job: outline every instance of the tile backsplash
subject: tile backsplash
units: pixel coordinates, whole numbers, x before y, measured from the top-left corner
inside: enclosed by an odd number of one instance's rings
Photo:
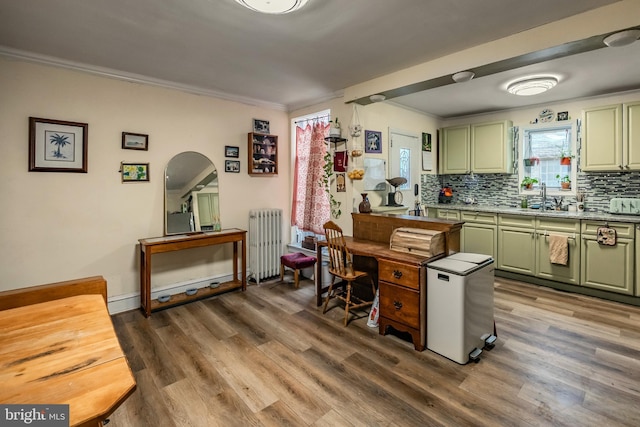
[[[482,205],[493,205],[507,207],[516,207],[520,206],[519,182],[517,174],[474,174],[472,175],[422,175],[422,190],[421,197],[422,203],[431,204],[438,203],[438,196],[440,189],[444,186],[452,187],[453,193],[452,203],[464,203],[464,198],[473,197]],[[578,173],[577,179],[578,189],[586,194],[585,207],[587,211],[608,212],[610,199],[616,197],[640,197],[640,172],[609,172],[605,173]],[[540,203],[540,196],[528,196],[529,203]],[[564,204],[576,202],[575,197],[564,197]]]

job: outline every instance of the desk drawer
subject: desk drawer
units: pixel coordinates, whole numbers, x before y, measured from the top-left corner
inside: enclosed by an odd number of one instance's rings
[[[378,280],[393,283],[399,285],[405,286],[409,288],[419,290],[419,268],[415,266],[384,260],[380,260],[378,268],[379,270],[379,275]]]
[[[380,282],[379,287],[379,291],[380,315],[395,321],[400,322],[408,326],[416,329],[420,327],[419,316],[420,297],[419,292],[415,291],[399,286],[384,282]]]

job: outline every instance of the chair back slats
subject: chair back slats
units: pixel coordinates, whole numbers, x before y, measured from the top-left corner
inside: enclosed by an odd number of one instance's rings
[[[325,235],[328,246],[329,257],[330,261],[330,269],[335,271],[342,275],[346,275],[351,268],[351,255],[347,248],[342,229],[332,221],[330,221],[324,224]]]

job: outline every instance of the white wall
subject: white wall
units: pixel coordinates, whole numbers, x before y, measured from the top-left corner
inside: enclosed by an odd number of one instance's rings
[[[137,239],[163,235],[164,168],[173,155],[183,151],[197,151],[211,158],[219,172],[222,228],[248,228],[248,211],[253,208],[283,208],[287,224],[290,212],[289,121],[285,112],[108,78],[0,57],[0,144],[2,148],[0,161],[0,291],[100,274],[107,279],[109,297],[139,293]],[[28,172],[28,120],[29,116],[52,119],[88,123],[88,174]],[[221,249],[198,249],[154,256],[153,287],[160,286],[201,277],[231,274],[231,248]],[[247,132],[251,131],[253,118],[270,120],[271,133],[279,136],[279,157],[281,164],[278,177],[250,177],[247,173]],[[120,161],[150,162],[150,182],[122,184],[119,172]],[[121,150],[122,131],[149,134],[149,151]],[[224,173],[224,145],[240,146],[241,173]]]

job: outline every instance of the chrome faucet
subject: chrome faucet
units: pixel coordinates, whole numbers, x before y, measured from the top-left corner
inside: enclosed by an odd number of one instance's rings
[[[542,198],[541,206],[541,210],[546,210],[547,192],[547,190],[546,183],[542,183],[540,184],[541,190],[540,194]]]

